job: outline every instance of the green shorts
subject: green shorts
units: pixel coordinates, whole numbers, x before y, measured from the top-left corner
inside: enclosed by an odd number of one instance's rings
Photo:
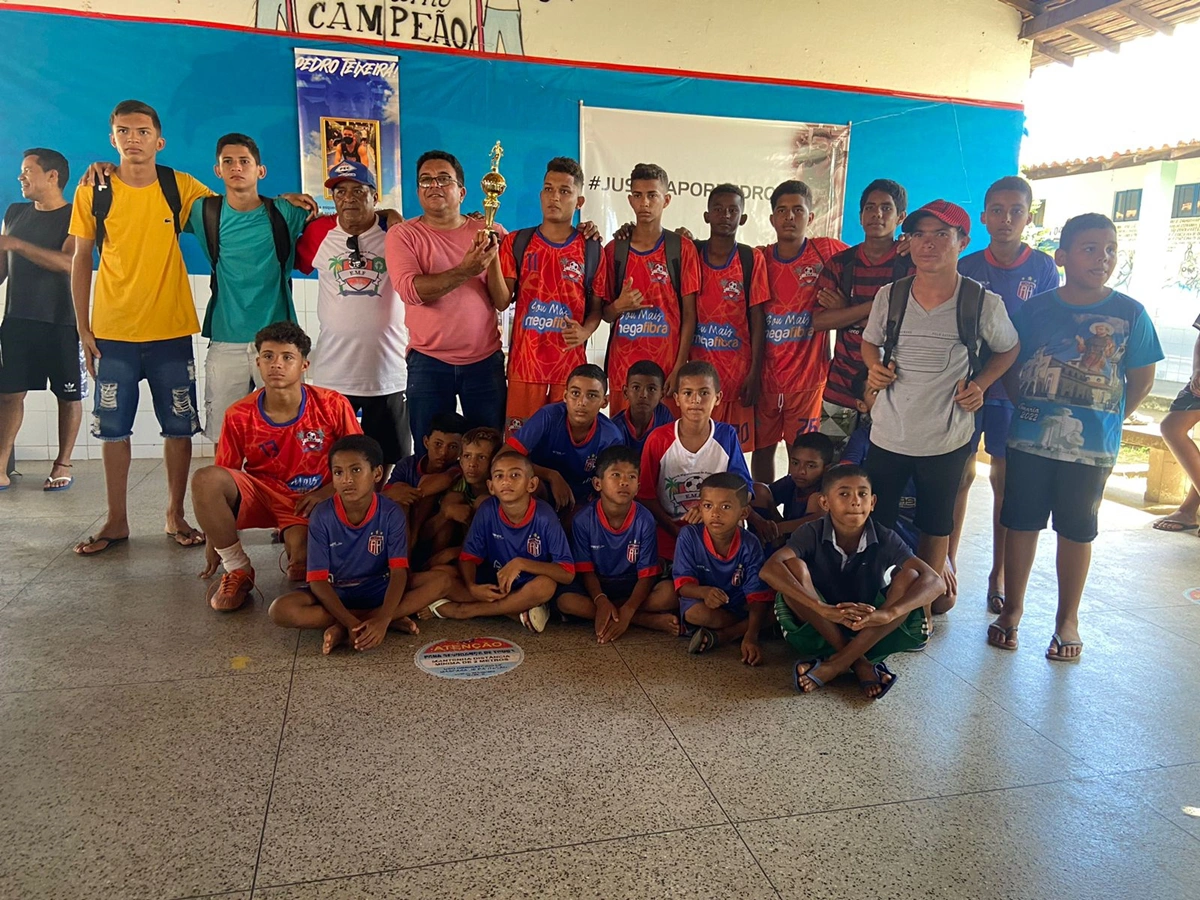
[[[930,636],[929,622],[924,607],[918,607],[909,614],[903,622],[867,651],[865,655],[869,662],[876,663],[895,653],[923,650]],[[775,609],[776,616],[784,638],[802,659],[827,658],[837,652],[811,625],[798,618],[781,596],[777,594]],[[882,607],[886,596],[881,592],[874,598],[873,605],[877,608]],[[847,628],[839,626],[848,639],[858,633]]]

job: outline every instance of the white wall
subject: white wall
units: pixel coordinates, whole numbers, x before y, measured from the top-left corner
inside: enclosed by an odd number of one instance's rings
[[[895,0],[756,0],[735,4],[713,0],[523,0],[521,30],[526,56],[799,80],[1010,103],[1022,102],[1028,77],[1032,43],[1019,40],[1020,13],[998,0],[943,0],[933,3],[900,3]],[[295,28],[303,33],[382,40],[398,45],[447,44],[450,25],[465,36],[474,26],[475,0],[343,0],[345,14],[339,14],[339,0],[284,0],[293,4]],[[278,0],[2,0],[0,6],[12,3],[88,13],[191,20],[246,26],[275,23]]]

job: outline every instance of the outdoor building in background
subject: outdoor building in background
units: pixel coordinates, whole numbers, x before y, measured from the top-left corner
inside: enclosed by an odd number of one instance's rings
[[[1108,156],[1025,166],[1024,173],[1034,187],[1035,221],[1030,227],[1030,243],[1050,253],[1057,247],[1061,227],[1068,218],[1083,212],[1098,212],[1109,216],[1116,222],[1120,246],[1118,267],[1109,285],[1141,301],[1151,316],[1167,357],[1158,367],[1155,393],[1172,396],[1191,378],[1195,330],[1192,325],[1200,311],[1200,139],[1175,146],[1116,152]]]

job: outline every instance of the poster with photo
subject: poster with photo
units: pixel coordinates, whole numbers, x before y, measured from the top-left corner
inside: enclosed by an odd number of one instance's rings
[[[376,179],[380,207],[400,209],[401,204],[398,60],[395,56],[302,49],[296,48],[295,65],[303,190],[316,198],[323,209],[333,211],[332,195],[323,187],[329,170],[349,158],[366,166]]]

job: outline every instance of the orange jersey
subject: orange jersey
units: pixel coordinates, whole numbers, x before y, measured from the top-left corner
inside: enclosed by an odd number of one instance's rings
[[[645,308],[622,314],[613,325],[607,362],[611,396],[619,396],[625,385],[627,371],[633,363],[643,359],[653,360],[668,374],[674,369],[679,351],[681,320],[681,298],[676,296],[668,269],[663,239],[651,250],[643,253],[630,248],[625,277],[633,279],[633,287],[642,293]],[[595,281],[594,290],[606,305],[615,302],[624,286],[614,283],[614,241],[605,247]],[[680,295],[699,293],[701,280],[699,256],[692,240],[681,240]]]
[[[363,433],[348,400],[338,392],[305,384],[299,414],[289,422],[276,423],[268,419],[263,411],[265,387],[240,400],[227,410],[215,454],[215,464],[229,469],[240,470],[268,484],[295,494],[303,494],[322,486],[331,479],[328,455],[331,445],[343,436]]]
[[[564,384],[570,370],[587,362],[584,345],[568,349],[561,332],[568,318],[582,323],[586,315],[585,260],[586,240],[576,232],[562,245],[546,240],[537,229],[533,235],[523,255],[515,300],[515,310],[508,362],[508,379],[527,383]],[[513,248],[517,232],[510,232],[503,240],[499,252],[502,274],[507,279],[517,279],[517,268]]]
[[[766,333],[762,385],[763,394],[785,394],[812,389],[824,384],[830,355],[827,332],[814,332],[812,317],[819,306],[817,302],[818,280],[828,260],[847,246],[832,238],[819,237],[806,240],[799,254],[791,260],[781,260],[777,254],[777,244],[761,248],[765,257],[771,297],[766,308]]]
[[[745,280],[741,259],[735,247],[728,260],[716,261],[701,257],[701,288],[697,298],[697,326],[689,359],[707,361],[716,368],[725,402],[736,400],[750,371],[751,357],[749,307],[768,303],[770,296],[765,262],[759,249],[754,249],[749,302],[745,297]]]

